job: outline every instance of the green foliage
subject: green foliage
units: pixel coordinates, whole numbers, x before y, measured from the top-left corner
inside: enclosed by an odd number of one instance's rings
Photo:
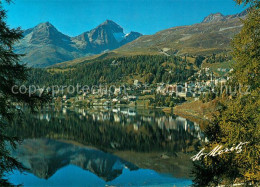
[[[170,101],[170,103],[169,107],[174,107],[175,106],[174,101]]]
[[[219,115],[215,117],[214,121],[209,125],[205,133],[209,139],[209,143],[206,145],[207,150],[211,150],[218,144],[228,147],[241,142],[248,142],[241,153],[235,153],[225,154],[215,157],[209,157],[195,164],[194,172],[195,176],[194,182],[194,186],[214,186],[222,184],[228,184],[243,183],[243,185],[255,185],[259,184],[260,178],[260,169],[259,165],[260,151],[260,106],[260,81],[259,77],[260,67],[259,59],[260,55],[260,22],[259,1],[236,1],[240,3],[249,3],[251,6],[247,19],[243,21],[244,26],[240,33],[235,38],[233,42],[233,55],[236,62],[234,66],[234,70],[232,74],[232,81],[231,86],[235,86],[239,84],[251,87],[249,95],[237,94],[231,99],[223,95],[223,99],[218,108],[219,110]]]
[[[197,56],[195,59],[195,63],[198,68],[200,68],[202,63],[205,58],[206,57],[201,56]]]
[[[115,83],[126,82],[127,77],[135,76],[140,75],[138,76],[144,77],[144,81],[148,83],[157,82],[162,82],[170,83],[186,81],[189,77],[193,75],[195,71],[190,64],[185,63],[181,58],[177,57],[168,57],[160,55],[140,55],[136,56],[128,57],[123,57],[108,59],[90,61],[72,67],[66,71],[63,71],[66,69],[59,69],[62,71],[57,71],[57,69],[32,69],[30,74],[29,83],[37,85],[75,85],[78,83],[82,85],[97,85],[101,83]]]
[[[12,94],[11,90],[10,85],[13,85],[19,81],[25,80],[25,67],[18,64],[18,62],[20,55],[15,54],[12,50],[12,46],[17,40],[21,38],[21,31],[18,29],[11,29],[7,26],[5,22],[6,16],[6,12],[2,8],[2,2],[0,2],[0,185],[3,186],[7,185],[11,185],[7,180],[3,179],[5,172],[9,172],[13,169],[22,169],[21,165],[14,159],[10,156],[9,152],[6,148],[6,143],[10,143],[15,149],[15,144],[16,138],[6,136],[4,130],[7,124],[12,118],[12,112],[15,108],[10,101],[14,100],[19,101],[23,100],[22,96],[17,97]]]
[[[196,186],[204,186],[222,184],[232,184],[237,183],[256,184],[260,181],[259,168],[259,163],[260,151],[259,147],[260,137],[260,117],[259,115],[260,111],[259,107],[260,103],[259,95],[255,92],[250,95],[242,97],[239,97],[230,101],[226,100],[224,105],[220,108],[220,115],[216,117],[213,123],[209,126],[205,132],[210,141],[208,146],[208,150],[212,150],[217,144],[222,145],[225,147],[230,147],[234,144],[237,144],[241,142],[250,142],[243,147],[243,152],[239,153],[224,154],[216,157],[210,157],[200,162],[195,164],[194,174],[197,176],[194,181]],[[206,179],[202,174],[208,173]]]
[[[28,104],[32,108],[34,108],[35,104],[44,102],[48,99],[44,97],[41,100],[37,95],[21,94],[22,93],[15,94],[12,90],[12,86],[20,84],[26,80],[27,74],[27,70],[25,66],[18,63],[20,58],[23,55],[15,54],[13,48],[14,43],[18,41],[22,36],[22,32],[19,28],[17,29],[10,29],[5,21],[6,17],[6,11],[2,7],[2,1],[0,1],[0,186],[12,186],[7,180],[3,179],[5,175],[5,172],[10,172],[14,169],[22,170],[23,168],[20,163],[10,156],[9,150],[6,147],[7,144],[10,144],[12,148],[15,148],[15,142],[17,142],[18,138],[10,137],[5,134],[5,129],[7,125],[9,125],[13,118],[14,114],[18,112],[18,104]],[[11,1],[7,1],[8,3]]]
[[[250,85],[253,90],[260,87],[259,75],[260,69],[259,61],[260,63],[260,13],[259,9],[250,9],[247,19],[243,21],[244,26],[240,33],[234,38],[233,43],[233,55],[236,62],[234,66],[233,77],[234,75],[234,80],[238,83],[245,85]]]
[[[248,3],[251,7],[255,7],[259,8],[260,7],[260,3],[259,0],[233,0],[236,1],[240,6],[241,4],[248,5]]]
[[[156,94],[155,97],[155,99],[151,100],[151,102],[154,106],[161,107],[173,107],[178,103],[182,103],[186,101],[185,98],[181,97],[179,97],[165,96],[160,94]]]
[[[212,63],[216,63],[220,62],[221,63],[225,61],[231,60],[232,57],[228,56],[229,55],[225,55],[219,54],[220,55],[213,54],[212,55],[207,57],[206,62],[212,64]]]
[[[204,94],[202,93],[199,98],[199,100],[203,102],[203,103],[211,101],[215,99],[216,98],[216,94],[211,91],[209,92],[208,92]]]

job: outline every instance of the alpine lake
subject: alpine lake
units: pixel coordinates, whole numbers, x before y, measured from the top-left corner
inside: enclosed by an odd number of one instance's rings
[[[182,117],[171,114],[167,114],[159,110],[152,110],[141,108],[111,108],[101,107],[83,108],[49,107],[42,109],[37,113],[32,114],[24,112],[22,121],[15,119],[13,124],[7,129],[7,133],[13,136],[17,136],[23,139],[22,143],[17,145],[17,149],[11,149],[11,155],[20,161],[26,169],[24,172],[15,171],[7,174],[7,179],[12,183],[16,185],[21,184],[25,186],[188,186],[192,184],[192,177],[191,173],[193,165],[191,158],[196,152],[198,148],[206,139],[203,134],[199,125]]]

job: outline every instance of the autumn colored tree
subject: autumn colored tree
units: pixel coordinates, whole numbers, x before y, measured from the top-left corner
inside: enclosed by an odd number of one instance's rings
[[[230,86],[241,86],[240,92],[237,92],[234,97],[230,98],[225,96],[220,104],[219,110],[220,114],[215,119],[208,127],[205,133],[209,139],[209,142],[206,146],[206,150],[211,150],[218,145],[222,145],[225,147],[231,147],[240,143],[241,142],[248,142],[243,148],[242,153],[235,153],[235,152],[219,155],[216,157],[208,157],[200,161],[195,163],[194,171],[195,177],[194,182],[194,186],[205,186],[225,184],[234,184],[239,183],[245,185],[259,185],[260,177],[260,167],[259,163],[260,153],[260,95],[260,79],[259,75],[260,69],[260,20],[259,1],[251,0],[237,0],[238,4],[245,4],[250,5],[246,19],[242,21],[244,25],[241,31],[234,39],[232,43],[233,49],[233,57],[235,61],[234,70],[231,75],[232,79]],[[249,94],[245,92],[249,90]]]

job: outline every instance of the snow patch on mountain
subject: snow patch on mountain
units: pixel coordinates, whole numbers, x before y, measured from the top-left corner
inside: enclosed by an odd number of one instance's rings
[[[131,34],[129,33],[124,36],[125,38]]]

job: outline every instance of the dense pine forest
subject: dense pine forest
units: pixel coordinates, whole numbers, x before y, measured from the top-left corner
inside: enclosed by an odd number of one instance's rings
[[[138,55],[140,56],[123,57],[99,60],[87,61],[77,65],[65,68],[32,69],[31,68],[28,84],[51,86],[49,85],[75,85],[78,83],[84,85],[94,85],[102,83],[115,83],[126,82],[130,79],[134,79],[138,76],[142,78],[143,82],[150,83],[156,83],[161,82],[170,83],[186,81],[190,77],[195,73],[196,66],[195,68],[193,64],[188,62],[180,57],[169,57],[157,55],[152,56],[150,55]]]

